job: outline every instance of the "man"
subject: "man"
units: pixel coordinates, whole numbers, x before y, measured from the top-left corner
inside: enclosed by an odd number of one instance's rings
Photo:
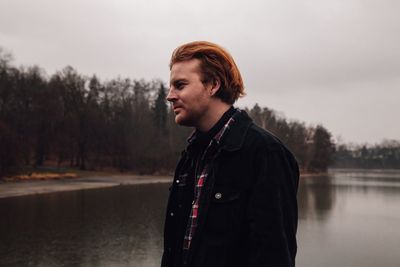
[[[172,103],[175,116],[175,122],[180,125],[194,127],[196,131],[188,138],[188,144],[177,166],[169,198],[166,216],[164,238],[164,251],[161,267],[178,267],[182,266],[199,267],[223,267],[248,266],[295,267],[297,218],[297,206],[296,197],[299,175],[297,163],[294,157],[275,136],[255,125],[245,112],[233,107],[234,102],[245,93],[240,73],[231,55],[218,45],[207,42],[192,42],[179,47],[173,52],[170,64],[170,88],[166,99]]]

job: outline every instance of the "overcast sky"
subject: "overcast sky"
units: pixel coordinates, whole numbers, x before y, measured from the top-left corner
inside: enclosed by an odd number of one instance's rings
[[[266,0],[262,1],[206,0],[199,1],[173,0],[0,0],[0,45],[13,53],[17,65],[40,65],[50,75],[68,65],[75,67],[80,73],[90,75],[95,73],[103,80],[119,76],[140,79],[160,78],[167,83],[169,78],[168,60],[173,49],[183,43],[196,40],[206,40],[218,43],[231,52],[242,74],[248,95],[236,104],[241,107],[252,106],[257,102],[280,112],[290,119],[303,121],[310,125],[320,123],[330,130],[336,139],[339,135],[344,142],[377,143],[384,139],[400,139],[400,0]]]

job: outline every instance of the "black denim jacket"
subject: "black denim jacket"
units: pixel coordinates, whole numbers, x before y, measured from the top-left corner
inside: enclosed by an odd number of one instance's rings
[[[179,250],[180,246],[178,238],[184,232],[185,228],[176,215],[185,216],[180,210],[190,203],[190,192],[194,188],[188,183],[181,185],[181,168],[188,160],[187,150],[183,152],[177,167],[168,202],[164,233],[164,250],[161,266],[166,267],[192,266],[197,267],[273,266],[291,267],[295,266],[295,257],[297,249],[296,236],[298,215],[296,198],[299,176],[299,172],[296,160],[291,153],[275,136],[254,124],[247,114],[243,111],[237,121],[221,143],[221,147],[213,160],[211,171],[207,180],[200,203],[201,211],[198,220],[198,226],[189,252],[183,256]]]

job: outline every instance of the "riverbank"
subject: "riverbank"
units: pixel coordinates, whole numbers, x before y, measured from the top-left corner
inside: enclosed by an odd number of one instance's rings
[[[0,183],[0,198],[14,197],[18,196],[56,192],[78,190],[91,189],[124,185],[131,185],[155,183],[167,183],[172,181],[172,175],[147,175],[125,174],[121,174],[117,172],[80,171],[74,170],[70,172],[40,172],[36,173],[34,172],[27,174],[13,176]],[[304,178],[327,175],[325,173],[302,173],[300,177]]]
[[[36,180],[17,180],[0,183],[0,198],[14,197],[18,196],[66,191],[89,189],[108,187],[123,185],[133,185],[155,183],[167,183],[172,181],[172,176],[161,176],[139,175],[117,175],[113,174],[109,175],[101,174],[89,176],[88,174],[78,177],[76,176],[67,178]]]

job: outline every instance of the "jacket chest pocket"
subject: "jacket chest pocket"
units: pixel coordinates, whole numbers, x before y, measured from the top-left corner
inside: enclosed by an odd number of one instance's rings
[[[235,222],[239,218],[240,202],[240,192],[236,191],[219,188],[214,188],[211,198],[210,205],[208,210],[207,223],[207,229],[219,235],[226,235],[230,233]]]

